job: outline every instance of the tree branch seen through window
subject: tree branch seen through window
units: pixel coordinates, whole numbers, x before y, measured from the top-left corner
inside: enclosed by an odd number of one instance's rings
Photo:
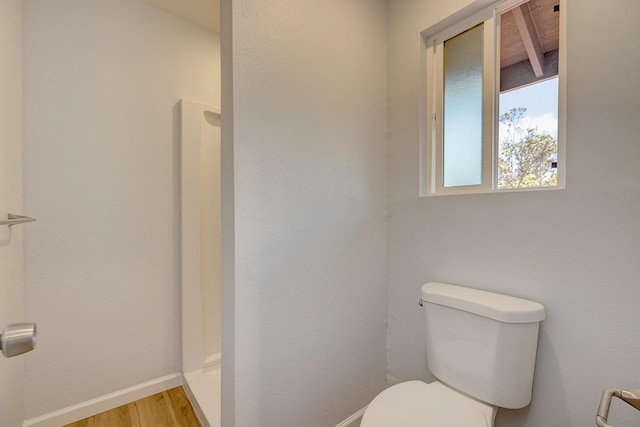
[[[523,129],[521,123],[527,109],[520,107],[511,109],[500,116],[500,123],[506,126],[506,133],[500,142],[498,166],[499,188],[516,188],[553,186],[557,185],[557,169],[554,167],[557,161],[557,154],[558,148],[557,139],[546,132],[539,131],[537,127]]]

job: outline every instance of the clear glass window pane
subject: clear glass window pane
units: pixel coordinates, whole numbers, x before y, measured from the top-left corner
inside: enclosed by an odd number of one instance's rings
[[[444,42],[444,100],[443,123],[443,187],[450,187],[482,184],[482,178],[483,84],[483,38],[484,32],[483,23]]]
[[[501,14],[500,19],[500,78],[498,150],[498,188],[513,188],[557,186],[558,140],[558,94],[559,20],[558,9],[545,0],[531,0]]]
[[[558,77],[500,94],[499,152],[498,167],[498,188],[516,188],[553,186],[557,185],[558,123]]]

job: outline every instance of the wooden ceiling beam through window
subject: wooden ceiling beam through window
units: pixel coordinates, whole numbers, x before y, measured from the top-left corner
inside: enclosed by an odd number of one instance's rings
[[[511,10],[512,13],[528,56],[535,75],[538,79],[544,75],[544,54],[540,40],[531,12],[528,2]]]

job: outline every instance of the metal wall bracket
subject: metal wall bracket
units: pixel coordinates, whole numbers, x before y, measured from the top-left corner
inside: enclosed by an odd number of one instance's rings
[[[619,398],[640,411],[640,389],[633,390],[611,389],[606,389],[603,393],[596,419],[596,425],[599,427],[613,427],[607,423],[607,420],[613,396]]]
[[[7,219],[8,220],[0,220],[0,225],[5,225],[10,226],[29,222],[33,222],[37,220],[36,219],[31,217],[21,215],[17,215],[9,213]]]

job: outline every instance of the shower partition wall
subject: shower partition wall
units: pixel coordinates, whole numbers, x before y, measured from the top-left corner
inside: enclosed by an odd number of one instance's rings
[[[220,156],[220,110],[215,107],[184,100],[180,101],[181,131],[181,278],[182,300],[182,367],[186,392],[203,426],[216,427],[220,425],[221,295],[220,261],[221,257]]]

